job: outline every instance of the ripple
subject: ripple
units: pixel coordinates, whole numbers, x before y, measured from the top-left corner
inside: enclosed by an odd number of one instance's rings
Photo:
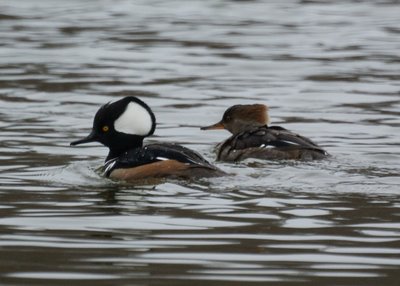
[[[388,259],[379,259],[362,256],[339,255],[323,254],[301,254],[289,255],[285,254],[279,255],[263,254],[241,255],[218,253],[204,253],[200,254],[194,253],[157,253],[159,254],[151,253],[146,253],[136,260],[142,262],[148,262],[151,260],[157,260],[157,262],[161,264],[168,263],[167,259],[180,261],[182,263],[197,263],[204,264],[208,261],[228,261],[233,262],[238,261],[242,262],[246,261],[255,262],[261,262],[278,261],[282,262],[287,261],[296,262],[325,263],[346,261],[346,263],[353,263],[361,265],[365,264],[380,265],[400,265],[400,261],[397,259],[386,258]]]
[[[100,280],[115,279],[119,277],[117,275],[101,274],[95,274],[75,272],[18,272],[16,273],[12,273],[7,275],[7,277],[20,278],[39,279],[43,279],[44,276],[48,279],[65,280]]]
[[[187,218],[173,218],[166,216],[140,216],[138,215],[133,218],[130,216],[102,216],[100,221],[98,217],[89,217],[80,216],[79,218],[67,217],[46,217],[42,216],[39,218],[31,217],[4,218],[0,219],[0,225],[6,226],[10,226],[21,229],[45,229],[83,230],[120,229],[142,229],[165,230],[180,230],[180,229],[195,230],[209,228],[241,226],[249,225],[249,223],[245,223],[219,220],[212,220]],[[116,226],[115,221],[119,221]]]

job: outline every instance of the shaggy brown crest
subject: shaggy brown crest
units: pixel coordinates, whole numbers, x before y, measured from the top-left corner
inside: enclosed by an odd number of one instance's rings
[[[254,104],[250,105],[235,105],[227,109],[224,114],[222,120],[212,125],[200,128],[202,130],[206,130],[225,129],[229,131],[233,134],[237,134],[238,133],[257,126],[263,126],[268,124],[269,122],[268,107],[263,104]]]

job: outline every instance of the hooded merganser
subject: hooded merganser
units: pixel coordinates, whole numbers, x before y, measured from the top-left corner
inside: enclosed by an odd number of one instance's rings
[[[109,152],[104,164],[103,169],[104,175],[113,179],[118,179],[128,181],[146,180],[156,178],[182,178],[186,179],[204,177],[220,176],[226,174],[225,173],[205,160],[200,154],[185,147],[176,144],[168,143],[156,143],[143,146],[143,142],[144,138],[153,134],[156,126],[155,116],[149,106],[141,100],[133,96],[129,96],[114,102],[103,105],[97,112],[95,116],[91,133],[86,137],[80,140],[72,142],[70,146],[92,142],[97,142],[101,143],[109,148]]]
[[[239,161],[248,158],[255,158],[271,160],[284,159],[312,160],[325,158],[329,154],[309,139],[294,133],[280,126],[268,126],[269,121],[268,106],[261,104],[255,104],[251,105],[234,105],[226,110],[221,121],[215,124],[201,128],[201,130],[226,129],[234,135],[218,145],[217,156],[217,160],[226,161]]]

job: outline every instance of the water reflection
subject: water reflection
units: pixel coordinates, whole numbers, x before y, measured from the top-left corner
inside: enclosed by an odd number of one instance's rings
[[[336,285],[398,285],[400,226],[397,222],[399,209],[400,131],[398,69],[398,1],[343,1],[332,3],[324,1],[192,1],[186,3],[150,1],[72,1],[56,4],[52,1],[2,2],[0,17],[1,50],[0,81],[0,276],[3,285],[59,285],[71,280],[81,285],[186,284],[239,285],[254,283]],[[211,147],[228,136],[222,132],[204,134],[197,128],[218,119],[226,108],[234,104],[261,102],[270,105],[272,122],[312,138],[332,154],[330,159],[317,162],[280,162],[250,161],[235,165],[222,163],[217,165],[235,176],[190,182],[163,182],[155,186],[134,186],[101,178],[96,172],[107,152],[105,148],[93,145],[82,148],[69,148],[69,142],[88,133],[93,115],[102,103],[127,95],[139,96],[153,108],[158,120],[157,133],[149,141],[176,142],[197,150],[212,162],[215,157]]]

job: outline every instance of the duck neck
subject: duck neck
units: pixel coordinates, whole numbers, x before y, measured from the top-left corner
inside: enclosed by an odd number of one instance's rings
[[[109,146],[109,151],[108,155],[106,159],[106,162],[110,160],[118,157],[129,150],[130,150],[143,147],[143,141],[144,137],[140,136],[129,136],[132,138],[116,138],[120,140],[116,140],[117,143],[112,145],[113,146]]]
[[[242,122],[236,122],[236,124],[229,127],[231,128],[227,129],[234,135],[244,132],[265,126],[267,126],[266,124],[250,122],[246,122],[244,121]]]

